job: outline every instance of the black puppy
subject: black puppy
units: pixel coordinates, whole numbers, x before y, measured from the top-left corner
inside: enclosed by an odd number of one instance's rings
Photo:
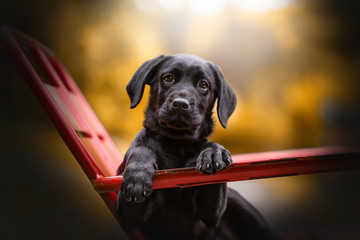
[[[136,72],[127,86],[127,91],[131,100],[131,108],[136,108],[142,97],[145,84],[149,84],[151,88],[150,96],[143,128],[138,134],[125,155],[124,163],[119,167],[118,174],[123,174],[124,178],[118,198],[116,210],[121,220],[122,227],[128,232],[139,226],[148,239],[270,239],[275,237],[257,210],[253,207],[235,191],[227,188],[226,183],[179,189],[152,190],[152,182],[155,170],[196,166],[197,170],[205,174],[214,174],[230,165],[232,161],[230,152],[220,145],[206,139],[213,131],[212,109],[217,98],[217,113],[221,125],[226,128],[228,119],[234,110],[236,103],[236,97],[217,66],[193,55],[180,54],[167,56],[161,55],[144,63]]]

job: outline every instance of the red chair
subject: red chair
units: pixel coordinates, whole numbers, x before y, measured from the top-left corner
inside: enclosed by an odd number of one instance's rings
[[[122,176],[116,176],[116,172],[123,159],[121,154],[74,81],[63,65],[51,50],[37,41],[17,31],[6,26],[1,26],[1,33],[7,48],[23,73],[30,87],[47,113],[65,142],[100,196],[118,221],[122,221],[114,213],[114,205],[117,198],[117,193],[120,189]],[[298,175],[357,168],[360,168],[360,153],[359,149],[340,147],[316,148],[233,155],[233,164],[226,170],[213,175],[204,175],[199,173],[193,168],[162,170],[157,171],[154,178],[153,189],[177,187],[181,188],[214,183],[284,176]],[[139,230],[127,234],[130,239],[147,239]]]

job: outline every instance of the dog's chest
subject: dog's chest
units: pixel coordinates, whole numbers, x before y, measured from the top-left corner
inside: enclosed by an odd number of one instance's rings
[[[186,230],[192,228],[191,224],[194,224],[194,221],[197,221],[198,219],[195,213],[194,202],[194,198],[196,195],[196,188],[181,189],[177,188],[172,188],[170,189],[165,189],[155,190],[152,197],[155,199],[157,207],[153,218],[160,223],[167,225],[171,225],[178,226],[178,224],[182,225]],[[161,221],[165,220],[165,222]]]
[[[196,160],[200,153],[200,147],[198,143],[192,145],[189,143],[185,144],[174,141],[172,142],[170,141],[165,143],[159,141],[160,147],[157,152],[157,162],[159,169],[181,168],[186,167],[192,167],[196,165]]]

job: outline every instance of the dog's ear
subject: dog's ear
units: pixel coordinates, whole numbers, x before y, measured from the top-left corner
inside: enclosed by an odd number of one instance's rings
[[[211,64],[213,69],[214,74],[217,87],[217,95],[218,99],[217,106],[217,112],[219,120],[222,126],[225,128],[227,127],[227,123],[228,119],[233,112],[235,108],[236,104],[236,96],[227,82],[224,77],[221,70],[218,66],[214,65]]]
[[[130,108],[134,108],[138,105],[142,98],[145,86],[145,84],[150,84],[153,79],[156,72],[158,68],[161,64],[165,58],[164,54],[159,56],[145,62],[140,66],[134,74],[127,86],[126,89],[130,99],[131,103]]]

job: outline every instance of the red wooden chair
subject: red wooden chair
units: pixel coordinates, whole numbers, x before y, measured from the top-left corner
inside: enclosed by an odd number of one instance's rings
[[[116,219],[120,221],[114,211],[114,206],[122,180],[122,176],[116,176],[116,172],[123,159],[121,154],[74,81],[63,65],[51,50],[37,41],[17,31],[6,26],[1,26],[1,33],[7,48],[15,60],[25,77],[28,84],[47,113],[70,150],[97,191]],[[213,175],[204,175],[199,173],[193,168],[160,170],[155,173],[153,189],[180,187],[181,188],[214,183],[284,176],[298,175],[357,168],[360,167],[360,153],[359,149],[340,147],[316,148],[245,154],[233,155],[233,164],[226,170]],[[130,239],[147,239],[139,230],[127,234]]]

